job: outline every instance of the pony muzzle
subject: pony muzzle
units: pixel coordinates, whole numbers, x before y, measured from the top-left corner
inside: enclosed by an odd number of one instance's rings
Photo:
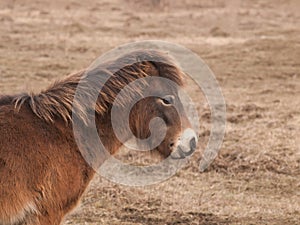
[[[187,128],[182,134],[180,138],[180,140],[177,147],[175,151],[172,152],[170,156],[171,156],[172,159],[183,159],[193,154],[196,149],[198,140],[197,136],[194,130]]]

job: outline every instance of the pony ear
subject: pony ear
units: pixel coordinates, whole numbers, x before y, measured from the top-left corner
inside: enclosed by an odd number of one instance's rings
[[[145,73],[149,76],[159,76],[160,74],[159,65],[158,65],[154,62],[148,61],[143,63],[145,64],[143,65]]]
[[[178,67],[176,66],[175,62],[171,61],[164,62],[156,61],[148,61],[147,63],[151,65],[151,69],[149,75],[152,76],[158,76],[169,79],[172,81],[173,81],[179,85],[180,86],[184,86],[185,82],[186,76],[182,70]]]

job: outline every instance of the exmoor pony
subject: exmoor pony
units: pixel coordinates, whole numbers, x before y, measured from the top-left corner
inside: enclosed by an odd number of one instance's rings
[[[63,79],[55,82],[45,90],[38,93],[25,93],[8,96],[0,96],[0,225],[57,225],[61,223],[65,215],[75,207],[96,172],[83,157],[74,139],[72,111],[74,111],[77,119],[82,122],[83,126],[90,126],[85,120],[90,112],[94,113],[98,134],[105,148],[113,155],[122,146],[122,142],[115,136],[111,122],[111,109],[117,95],[126,85],[140,78],[149,77],[162,77],[170,80],[179,86],[183,86],[184,74],[180,69],[166,53],[150,50],[152,51],[136,51],[123,55],[116,59],[99,65],[91,71],[84,70],[70,75]],[[168,87],[163,83],[153,83],[146,82],[138,86],[120,100],[120,107],[124,107],[137,95],[148,89],[155,90],[168,90],[168,94],[163,97],[150,96],[137,102],[132,109],[128,120],[131,131],[122,130],[122,134],[125,139],[130,139],[132,134],[139,138],[144,139],[151,135],[149,131],[149,123],[153,117],[160,117],[164,121],[167,128],[164,140],[152,151],[156,151],[164,158],[170,157],[175,150],[183,157],[195,150],[197,137],[195,133],[191,132],[188,141],[187,152],[178,147],[178,142],[184,130],[191,127],[179,98],[176,86]],[[79,82],[85,85],[83,77],[88,73],[96,74],[98,78],[92,83],[92,89],[99,91],[96,103],[91,102],[88,97],[82,102],[73,103],[74,96]],[[101,77],[107,75],[111,76],[105,83],[101,84]],[[133,58],[139,60],[133,64],[127,63]],[[104,87],[100,90],[96,90],[99,83]],[[111,72],[116,68],[122,68],[115,72]],[[86,91],[91,90],[91,86],[87,86]]]

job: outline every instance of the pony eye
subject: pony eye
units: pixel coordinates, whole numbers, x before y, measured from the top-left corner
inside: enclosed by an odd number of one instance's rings
[[[175,97],[172,95],[168,95],[166,96],[165,96],[162,98],[161,99],[164,105],[173,105],[175,100]]]

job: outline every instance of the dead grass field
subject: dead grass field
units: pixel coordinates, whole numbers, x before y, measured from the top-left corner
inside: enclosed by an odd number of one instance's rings
[[[0,94],[14,93],[29,90],[37,91],[45,87],[52,81],[74,71],[87,67],[96,57],[118,45],[138,40],[153,39],[165,40],[186,46],[201,56],[214,72],[222,88],[227,105],[227,118],[226,135],[219,156],[206,172],[200,173],[198,169],[200,155],[209,135],[210,114],[208,106],[203,101],[198,104],[201,126],[199,151],[193,155],[190,163],[174,177],[158,185],[136,188],[117,185],[97,176],[85,195],[79,208],[65,219],[65,224],[110,224],[114,225],[167,224],[299,224],[300,218],[300,16],[300,2],[296,0],[233,0],[195,1],[139,0],[68,1],[56,0],[47,2],[40,0],[6,1],[0,0]],[[191,93],[194,97],[202,94],[196,91]]]

